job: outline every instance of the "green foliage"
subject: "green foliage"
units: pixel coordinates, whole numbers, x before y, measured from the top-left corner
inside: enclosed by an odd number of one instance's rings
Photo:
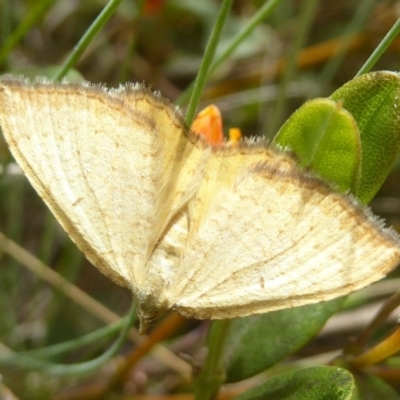
[[[293,114],[282,127],[273,141],[282,147],[291,149],[297,156],[301,165],[311,169],[343,191],[350,190],[362,203],[368,203],[380,188],[397,157],[400,147],[400,78],[398,74],[387,72],[376,72],[363,75],[347,83],[332,94],[329,99],[317,99],[309,101]]]
[[[400,146],[400,130],[399,75],[387,72],[378,72],[364,75],[349,82],[335,92],[330,99],[316,99],[307,102],[286,121],[274,139],[274,144],[293,152],[302,166],[324,178],[343,191],[349,190],[363,202],[369,201],[382,184],[397,156]],[[238,381],[254,375],[274,365],[298,349],[317,333],[326,321],[341,306],[341,298],[334,301],[236,320],[231,327],[231,336],[227,339],[227,381]],[[394,391],[378,379],[358,379],[357,392],[353,392],[354,384],[350,372],[340,369],[320,367],[281,374],[239,396],[237,400],[276,399],[364,399],[366,394],[377,399],[381,393],[391,399]]]
[[[330,98],[336,101],[342,101],[344,108],[352,114],[357,123],[360,133],[362,154],[361,159],[361,172],[358,190],[354,193],[362,202],[367,203],[371,200],[381,186],[397,157],[400,146],[400,78],[397,73],[381,71],[363,75],[349,82],[334,92]]]
[[[307,102],[290,117],[281,128],[273,141],[284,149],[288,148],[293,151],[302,166],[317,172],[320,176],[333,183],[341,192],[350,189],[353,193],[357,192],[361,163],[361,151],[360,134],[355,120],[351,114],[343,108],[341,103],[337,103],[329,99],[315,99]]]
[[[287,372],[269,379],[267,382],[252,389],[237,397],[235,400],[262,400],[266,399],[271,400],[351,400],[354,387],[354,381],[350,372],[341,368],[340,367],[316,367]]]
[[[225,358],[227,370],[227,382],[236,382],[248,378],[273,366],[299,349],[318,333],[327,320],[340,308],[343,299],[337,299],[317,304],[282,310],[261,315],[247,317],[234,320],[231,326],[230,336],[227,341]]]

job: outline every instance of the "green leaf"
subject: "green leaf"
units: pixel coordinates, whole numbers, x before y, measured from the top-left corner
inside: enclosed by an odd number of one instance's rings
[[[330,98],[334,100],[343,102],[343,107],[352,114],[360,131],[362,152],[361,165],[361,174],[358,189],[354,194],[364,203],[368,203],[378,191],[390,170],[398,154],[400,147],[400,78],[398,74],[391,72],[381,71],[363,75],[349,82],[332,94]]]
[[[319,175],[335,185],[341,191],[349,190],[356,192],[360,176],[361,156],[361,149],[360,136],[356,122],[350,113],[343,108],[340,102],[322,98],[308,101],[293,114],[283,125],[274,139],[274,143],[281,147],[291,149],[296,155],[300,164],[304,167],[317,171]]]
[[[226,346],[225,362],[227,370],[227,382],[236,382],[252,376],[277,363],[300,348],[318,333],[327,320],[339,309],[344,299],[340,298],[331,301],[289,309],[282,310],[265,314],[236,319],[232,323]]]
[[[350,400],[354,389],[354,382],[351,373],[347,370],[335,367],[329,367],[323,366],[309,368],[283,373],[272,378],[263,384],[249,390],[236,397],[235,400],[337,400]]]

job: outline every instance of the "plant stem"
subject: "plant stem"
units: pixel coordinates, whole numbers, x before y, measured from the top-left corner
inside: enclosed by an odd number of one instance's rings
[[[210,67],[214,57],[216,48],[219,42],[222,30],[228,17],[233,0],[223,0],[220,10],[211,33],[207,44],[199,71],[195,81],[194,88],[189,103],[185,120],[187,126],[191,126],[194,119],[204,86],[210,71]]]
[[[202,371],[195,381],[194,394],[195,392],[195,400],[213,400],[217,394],[220,387],[223,383],[225,378],[225,371],[224,358],[225,344],[229,331],[231,323],[231,320],[223,320],[219,321],[214,321],[211,326],[208,344],[208,354]]]
[[[230,40],[228,44],[225,48],[216,58],[212,64],[209,72],[210,74],[216,70],[235,50],[253,31],[261,22],[271,15],[276,6],[284,0],[270,0],[265,3],[239,32]],[[180,96],[178,102],[181,106],[182,105],[188,102],[193,85],[191,83]]]
[[[372,54],[361,68],[356,75],[357,77],[365,73],[369,72],[374,65],[390,45],[393,41],[400,33],[400,20],[399,18]]]
[[[212,72],[220,66],[222,62],[226,60],[232,53],[251,33],[265,18],[269,17],[274,10],[283,0],[269,0],[258,10],[250,20],[246,26],[237,33],[231,40],[224,50],[212,65],[210,73]]]
[[[390,336],[386,338],[370,350],[365,351],[364,353],[349,360],[351,366],[358,369],[362,369],[377,363],[399,352],[400,348],[400,328],[398,327]]]
[[[80,363],[72,364],[58,364],[52,363],[35,358],[31,356],[34,352],[28,353],[13,354],[2,358],[2,365],[17,365],[23,368],[46,372],[53,375],[63,375],[65,376],[91,372],[97,369],[103,365],[118,353],[126,339],[133,321],[136,317],[136,308],[133,303],[127,315],[124,319],[125,323],[121,330],[119,337],[115,341],[108,350],[98,357],[92,360]],[[63,345],[58,345],[44,351],[51,353],[58,350],[64,351]],[[70,347],[70,342],[65,346]],[[40,354],[39,350],[35,352]]]
[[[71,68],[77,63],[79,59],[90,43],[93,39],[115,12],[122,0],[110,0],[106,7],[102,11],[89,28],[81,38],[61,67],[54,80],[60,80],[68,71]]]

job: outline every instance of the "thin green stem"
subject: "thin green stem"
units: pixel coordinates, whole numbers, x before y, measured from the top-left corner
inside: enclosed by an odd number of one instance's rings
[[[9,35],[0,49],[0,66],[4,63],[12,49],[16,46],[30,28],[35,25],[40,18],[45,14],[47,10],[54,2],[54,0],[44,0],[34,3],[33,1],[34,6],[26,16],[18,25],[11,35]]]
[[[226,60],[233,52],[253,31],[261,22],[271,15],[271,14],[275,9],[283,0],[269,0],[259,9],[249,21],[231,40],[225,48],[211,66],[210,73],[216,70],[220,66],[222,62]]]
[[[229,332],[232,320],[213,321],[211,328],[208,343],[208,355],[206,359],[205,364],[200,375],[196,378],[194,390],[195,396],[195,400],[213,400],[217,394],[220,387],[223,383],[225,378],[225,368],[224,361],[225,345]]]
[[[296,60],[301,48],[303,47],[307,37],[316,12],[319,0],[310,0],[302,3],[302,8],[300,11],[300,23],[299,27],[296,31],[296,35],[291,49],[290,50],[287,62],[287,67],[284,75],[279,87],[276,105],[270,122],[267,131],[267,136],[272,137],[276,132],[283,119],[286,112],[287,96],[287,88],[289,84],[294,78],[297,66]]]
[[[216,70],[236,49],[254,30],[261,22],[271,15],[271,14],[278,4],[285,0],[269,0],[260,8],[248,22],[230,41],[225,48],[217,57],[212,64],[210,70],[210,74]],[[186,103],[189,99],[193,86],[191,83],[179,97],[178,104],[182,105]]]
[[[76,64],[83,53],[87,48],[93,39],[99,32],[115,12],[122,0],[110,0],[109,2],[89,28],[81,38],[68,57],[60,68],[60,69],[54,78],[54,80],[59,80]]]
[[[4,359],[6,364],[15,359],[15,364],[18,364],[18,358],[21,356],[28,356],[42,359],[60,355],[70,351],[76,350],[80,348],[106,339],[118,332],[125,323],[126,325],[127,316],[112,324],[106,326],[95,331],[75,339],[61,343],[37,349],[22,352],[6,354],[6,357],[0,357],[0,366]]]
[[[126,340],[128,333],[136,315],[136,308],[133,303],[128,314],[124,319],[126,323],[121,331],[119,336],[109,349],[100,356],[90,361],[80,363],[67,365],[68,364],[59,364],[51,363],[34,358],[26,353],[18,354],[13,354],[13,357],[4,357],[0,359],[0,363],[3,365],[16,365],[28,369],[40,370],[53,375],[73,375],[90,372],[97,369],[116,355]],[[61,346],[69,346],[71,345],[60,344],[58,349],[55,350],[59,351]],[[54,353],[54,348],[46,352],[50,353]]]
[[[223,0],[221,7],[208,41],[199,71],[195,81],[194,88],[189,103],[185,120],[187,126],[191,126],[194,119],[204,86],[206,82],[215,53],[216,48],[219,42],[222,30],[229,15],[233,0]]]
[[[357,77],[365,73],[369,72],[382,55],[390,45],[393,41],[400,33],[400,20],[399,18],[372,54],[361,68],[356,75]]]

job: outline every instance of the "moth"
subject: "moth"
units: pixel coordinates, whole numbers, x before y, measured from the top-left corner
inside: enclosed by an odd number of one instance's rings
[[[89,84],[52,83],[43,78],[31,83],[25,79],[6,76],[0,80],[0,125],[11,152],[31,183],[71,238],[92,264],[118,284],[131,289],[140,318],[140,331],[145,332],[150,322],[171,309],[186,317],[202,319],[222,319],[239,317],[324,301],[347,294],[380,279],[400,262],[400,242],[397,234],[347,196],[337,193],[326,183],[300,168],[292,157],[268,146],[261,140],[244,140],[235,145],[228,142],[211,145],[186,127],[179,111],[169,101],[140,85],[129,83],[115,90]]]

